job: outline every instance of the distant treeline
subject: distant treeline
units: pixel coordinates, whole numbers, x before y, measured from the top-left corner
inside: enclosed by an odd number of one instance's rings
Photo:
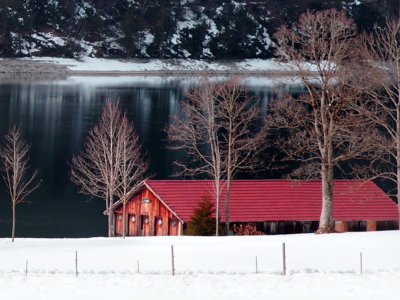
[[[360,1],[350,0],[310,1],[288,0],[245,0],[241,1],[223,0],[0,0],[0,57],[39,56],[76,57],[87,55],[102,57],[149,58],[239,59],[246,58],[268,58],[273,56],[273,44],[270,37],[282,24],[290,24],[308,9],[319,10],[331,8],[345,9],[356,22],[360,29],[371,29],[375,23],[384,25],[385,17],[396,15],[400,4],[398,0],[364,0]]]

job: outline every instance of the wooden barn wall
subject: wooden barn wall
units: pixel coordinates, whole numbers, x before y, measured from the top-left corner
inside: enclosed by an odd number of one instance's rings
[[[266,221],[264,222],[248,222],[256,225],[257,231],[260,231],[267,235],[282,234],[308,233],[315,232],[318,228],[318,221]],[[246,222],[240,223],[242,222],[233,222],[238,226],[241,224],[246,225]],[[232,224],[233,227],[233,223]]]
[[[397,220],[395,221],[377,221],[377,226],[376,230],[378,231],[387,230],[398,230],[399,228],[399,221]]]
[[[258,231],[265,233],[266,235],[283,234],[309,233],[313,233],[317,231],[319,223],[318,221],[269,221],[265,222],[249,222],[256,225]],[[375,227],[376,231],[391,230],[398,230],[399,226],[399,221],[375,221],[377,226],[367,227],[368,221],[347,221],[347,230],[355,232],[360,231],[374,230]],[[247,223],[236,223],[237,225],[241,224],[245,225]]]
[[[314,232],[318,229],[318,222],[314,221],[269,221],[267,222],[256,222],[257,230],[261,231],[268,235],[281,234],[309,233]]]
[[[175,216],[147,189],[145,189],[134,195],[134,197],[126,204],[126,236],[152,236],[156,235],[160,236],[173,235],[179,235],[179,223]],[[116,235],[121,237],[123,230],[123,224],[122,219],[118,217],[122,215],[123,209],[122,204],[116,211]],[[151,203],[140,202],[145,198],[150,199]],[[161,225],[158,223],[161,219]],[[172,227],[172,223],[176,225]],[[134,217],[134,223],[132,217]]]
[[[376,231],[393,230],[398,230],[399,228],[399,221],[395,221],[391,220],[392,221],[376,221]],[[348,231],[358,232],[363,231],[367,231],[367,221],[348,221]]]

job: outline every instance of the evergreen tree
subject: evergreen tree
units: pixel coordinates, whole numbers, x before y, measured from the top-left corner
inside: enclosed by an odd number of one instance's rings
[[[188,226],[186,234],[188,235],[203,236],[209,236],[215,234],[216,219],[212,216],[215,212],[214,204],[211,201],[209,194],[206,192],[201,201],[198,204],[199,208],[194,209],[194,214],[191,218],[191,222],[188,222]]]

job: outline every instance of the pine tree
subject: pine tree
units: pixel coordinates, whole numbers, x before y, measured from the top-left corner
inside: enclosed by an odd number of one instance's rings
[[[209,236],[215,233],[216,220],[212,216],[215,212],[214,204],[211,201],[209,194],[206,192],[201,201],[198,204],[199,208],[194,209],[194,214],[191,218],[191,220],[188,224],[187,235],[204,236]]]

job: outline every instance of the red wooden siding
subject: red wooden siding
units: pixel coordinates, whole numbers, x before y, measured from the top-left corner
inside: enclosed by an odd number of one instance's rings
[[[170,229],[169,220],[176,217],[165,206],[149,189],[143,189],[133,195],[126,205],[126,236],[152,236],[157,235],[161,236],[170,235],[179,235],[179,220],[175,219],[177,222],[176,228]],[[123,224],[122,217],[123,207],[121,204],[115,212],[116,220],[116,235],[121,237],[123,230]],[[132,217],[136,220],[132,223]],[[147,200],[143,201],[145,199],[151,200],[148,202]],[[159,220],[161,220],[161,225],[159,224]]]

